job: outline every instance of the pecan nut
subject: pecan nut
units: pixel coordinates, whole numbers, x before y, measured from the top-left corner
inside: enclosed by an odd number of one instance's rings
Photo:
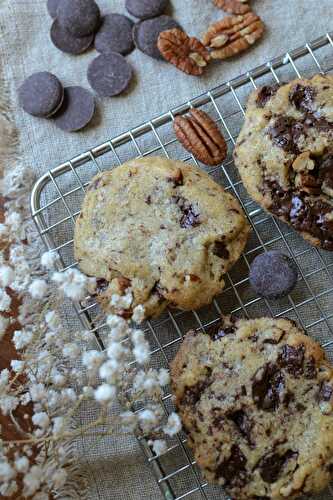
[[[194,37],[189,37],[186,33],[179,29],[172,29],[160,33],[157,44],[159,50],[164,58],[179,69],[184,72],[191,75],[198,76],[202,74],[210,59],[210,56],[208,51],[201,41]]]
[[[198,160],[207,165],[216,165],[220,163],[226,158],[227,152],[227,145],[225,140],[214,121],[203,111],[196,109],[191,109],[189,115],[185,116],[177,116],[174,121],[174,129],[177,137],[187,151],[193,154]]]
[[[244,14],[250,11],[250,8],[248,4],[248,0],[213,0],[214,4],[219,8],[231,14]]]
[[[246,50],[256,42],[263,35],[264,29],[264,24],[260,17],[251,12],[238,16],[228,16],[210,26],[203,38],[203,44],[212,49],[210,54],[213,59],[226,59]]]
[[[306,151],[297,156],[292,165],[293,170],[296,172],[306,172],[310,170],[314,170],[315,164],[314,160],[312,160],[310,156],[310,152]]]
[[[321,183],[312,175],[304,173],[298,173],[295,178],[295,186],[300,190],[309,194],[314,195],[319,195],[321,192]]]

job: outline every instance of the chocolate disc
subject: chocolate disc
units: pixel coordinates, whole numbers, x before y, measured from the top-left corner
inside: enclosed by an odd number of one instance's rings
[[[54,19],[57,17],[57,10],[59,5],[62,0],[48,0],[47,5],[47,9],[50,16]]]
[[[60,50],[66,53],[77,55],[82,53],[86,51],[92,44],[94,39],[94,35],[88,35],[84,37],[76,37],[72,35],[69,31],[65,29],[59,24],[58,20],[55,20],[52,25],[50,33],[50,37],[53,44]]]
[[[105,16],[102,20],[102,24],[95,38],[95,47],[98,52],[106,54],[112,52],[116,52],[124,55],[127,54],[133,50],[134,46],[132,35],[133,22],[130,19],[123,15],[113,13]]]
[[[64,97],[64,90],[62,85],[56,76],[48,72],[39,72],[32,75],[26,79],[19,89],[19,101],[22,108],[28,113],[34,116],[41,117],[48,117],[56,112],[61,105]]]
[[[157,46],[157,41],[160,33],[164,31],[176,28],[180,28],[179,24],[169,16],[163,15],[152,19],[148,19],[135,24],[133,30],[133,38],[136,46],[143,52],[153,58],[158,59],[163,59],[163,58]]]
[[[57,10],[57,18],[61,26],[66,29],[72,34],[77,37],[81,37],[89,35],[96,32],[98,30],[100,23],[100,11],[98,6],[94,0],[61,0],[61,1]]]
[[[135,17],[142,19],[153,18],[161,15],[166,9],[169,3],[169,0],[126,0],[125,6],[128,12]]]
[[[117,95],[124,91],[128,87],[133,75],[133,71],[131,67],[122,55],[113,52],[113,53],[100,55],[89,64],[87,77],[91,86],[97,93],[100,97],[109,97]]]
[[[62,106],[58,113],[53,118],[55,125],[62,130],[68,132],[74,132],[82,129],[90,122],[93,117],[95,109],[95,101],[93,95],[87,90],[78,86],[73,86],[64,88],[64,101]]]

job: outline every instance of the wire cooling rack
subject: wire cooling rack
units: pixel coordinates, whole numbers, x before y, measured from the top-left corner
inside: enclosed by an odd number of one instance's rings
[[[253,317],[260,315],[285,316],[295,320],[326,349],[329,357],[333,359],[333,255],[309,246],[291,229],[267,214],[249,198],[233,165],[232,150],[243,120],[246,99],[250,91],[260,85],[278,82],[285,82],[297,77],[333,71],[333,45],[331,33],[273,60],[231,81],[226,82],[178,107],[98,146],[49,171],[38,180],[34,187],[31,198],[32,217],[46,246],[60,255],[60,271],[76,266],[73,254],[73,229],[87,187],[93,175],[134,157],[152,155],[160,155],[196,164],[210,173],[215,180],[221,183],[238,198],[252,226],[253,231],[244,254],[227,276],[225,290],[214,301],[212,305],[195,312],[186,312],[169,310],[156,320],[147,323],[144,327],[150,340],[153,365],[166,367],[174,356],[185,333],[191,328],[204,329],[217,321],[221,313]],[[160,457],[156,457],[145,439],[140,439],[142,449],[152,468],[164,497],[169,500],[227,498],[221,489],[207,484],[197,467],[191,451],[186,444],[186,436],[181,433],[174,439],[170,440],[167,453]],[[206,110],[219,124],[228,143],[228,157],[221,166],[210,169],[200,164],[181,147],[174,135],[172,124],[175,115],[186,112],[192,106]],[[248,283],[248,269],[253,257],[269,249],[281,249],[293,258],[299,269],[299,280],[296,288],[289,297],[279,301],[268,301],[254,295]],[[87,298],[83,303],[74,305],[77,314],[84,327],[90,329],[102,350],[105,325],[98,307],[92,298]],[[172,396],[167,389],[160,401],[167,415],[172,410]],[[319,498],[333,498],[332,488]]]

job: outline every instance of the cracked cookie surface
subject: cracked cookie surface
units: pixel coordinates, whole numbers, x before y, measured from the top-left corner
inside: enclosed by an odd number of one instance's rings
[[[127,288],[131,287],[134,299],[131,309],[139,304],[144,305],[147,317],[158,316],[169,304],[185,310],[198,308],[209,303],[224,287],[223,276],[239,257],[245,246],[249,231],[248,223],[237,200],[211,179],[208,174],[190,165],[162,158],[155,157],[133,160],[110,171],[99,174],[93,179],[86,194],[81,213],[76,223],[74,247],[79,266],[87,275],[96,277],[99,289],[97,296],[106,312],[111,312],[110,299],[113,293],[123,294]]]
[[[208,481],[222,485],[233,500],[297,498],[302,495],[320,491],[328,484],[333,472],[333,370],[320,346],[300,330],[295,323],[285,319],[262,318],[251,320],[233,320],[227,317],[205,333],[188,332],[171,366],[171,379],[177,407],[179,411],[197,462]]]
[[[333,76],[316,75],[311,80],[299,79],[281,86],[276,85],[264,87],[255,91],[249,98],[244,125],[238,138],[234,153],[235,162],[247,190],[253,199],[270,212],[293,227],[309,242],[327,250],[333,251]]]

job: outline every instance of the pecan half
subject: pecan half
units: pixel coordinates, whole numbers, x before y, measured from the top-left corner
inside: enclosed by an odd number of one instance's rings
[[[298,173],[295,178],[295,186],[300,190],[309,194],[315,195],[319,195],[321,192],[321,185],[319,181],[313,176],[309,174],[303,173]]]
[[[225,159],[227,152],[227,146],[224,138],[214,121],[203,111],[196,109],[191,109],[189,115],[185,116],[177,116],[174,121],[174,129],[177,137],[187,151],[191,153],[204,164],[213,166],[219,164]]]
[[[248,4],[248,0],[213,0],[214,4],[218,7],[231,14],[244,14],[250,11],[250,8]]]
[[[186,33],[179,29],[172,29],[160,33],[157,44],[159,50],[164,58],[179,69],[184,72],[191,75],[198,76],[202,74],[210,59],[210,56],[208,51],[201,41],[194,37],[189,37]]]
[[[226,59],[246,50],[256,42],[262,35],[264,31],[264,24],[258,16],[251,12],[238,16],[228,16],[210,26],[203,38],[204,45],[212,49],[210,56],[214,59]]]

